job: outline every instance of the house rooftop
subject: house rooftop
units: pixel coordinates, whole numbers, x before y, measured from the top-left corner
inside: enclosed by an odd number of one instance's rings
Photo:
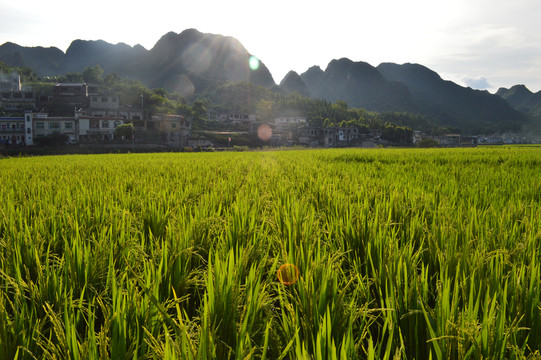
[[[84,86],[88,84],[85,83],[59,83],[55,84],[55,86]]]

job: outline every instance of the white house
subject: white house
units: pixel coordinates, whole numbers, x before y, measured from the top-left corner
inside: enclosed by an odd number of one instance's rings
[[[118,117],[96,117],[85,115],[77,115],[78,127],[78,140],[89,140],[93,139],[102,140],[110,140],[114,139],[115,128],[125,123],[125,119]]]
[[[277,132],[283,131],[290,130],[293,128],[297,128],[302,125],[306,125],[306,118],[304,117],[279,117],[274,119],[273,123],[275,128]]]
[[[78,139],[77,122],[75,117],[51,117],[44,113],[32,113],[33,123],[33,135],[34,139],[38,137],[46,136],[54,134],[64,134],[68,136],[70,142],[76,142]]]

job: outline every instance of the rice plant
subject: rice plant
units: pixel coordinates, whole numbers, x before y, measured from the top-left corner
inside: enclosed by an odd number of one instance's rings
[[[5,359],[394,359],[528,359],[541,358],[541,147],[483,147],[463,149],[358,149],[231,153],[128,154],[0,159],[0,358]]]

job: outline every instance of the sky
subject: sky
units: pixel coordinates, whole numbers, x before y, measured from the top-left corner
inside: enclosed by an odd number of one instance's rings
[[[324,70],[331,60],[346,57],[354,61],[363,61],[375,66],[383,62],[404,63],[419,63],[435,71],[444,79],[453,81],[463,86],[495,92],[501,87],[524,84],[533,92],[541,91],[541,0],[369,0],[335,0],[331,1],[307,0],[275,0],[271,2],[257,2],[253,0],[202,0],[104,1],[57,0],[51,3],[41,0],[5,1],[0,4],[0,44],[10,41],[23,46],[53,46],[65,51],[73,40],[103,40],[114,44],[122,42],[132,46],[139,44],[150,50],[166,32],[179,33],[187,29],[194,28],[202,32],[235,37],[268,67],[276,83],[280,82],[289,70],[293,70],[300,74],[316,64]]]

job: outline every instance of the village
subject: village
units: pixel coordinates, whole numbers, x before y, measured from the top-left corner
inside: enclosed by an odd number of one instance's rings
[[[50,144],[50,139],[55,137],[67,144],[83,146],[90,144],[103,144],[130,147],[153,144],[172,149],[228,147],[247,144],[235,140],[235,135],[242,134],[259,140],[256,144],[272,146],[337,147],[370,147],[396,145],[382,137],[381,129],[367,129],[354,126],[339,126],[315,127],[309,125],[305,116],[281,116],[269,119],[260,119],[254,114],[239,113],[232,111],[209,112],[209,118],[219,124],[220,130],[215,131],[195,129],[190,116],[162,113],[158,113],[145,116],[142,100],[139,107],[120,103],[118,95],[101,92],[98,85],[83,83],[57,83],[53,85],[52,96],[41,96],[32,91],[23,89],[19,74],[13,73],[0,80],[0,106],[8,116],[0,116],[0,146],[6,147],[21,146],[36,146]],[[525,138],[508,138],[485,136],[463,136],[459,134],[445,134],[441,136],[428,136],[419,129],[414,129],[411,136],[400,141],[401,146],[422,144],[423,139],[430,139],[439,146],[473,146],[481,144],[527,143]],[[49,102],[73,108],[73,116],[53,116],[41,111]],[[117,131],[120,126],[131,124],[129,133]]]

